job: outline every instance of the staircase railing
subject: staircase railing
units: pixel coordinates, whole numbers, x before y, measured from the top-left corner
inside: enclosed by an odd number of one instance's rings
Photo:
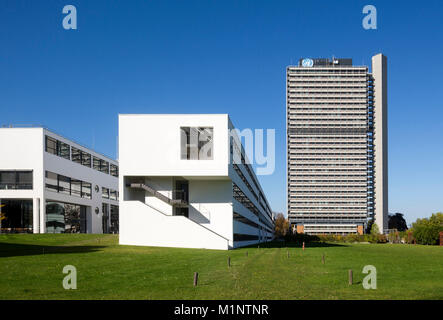
[[[147,185],[143,183],[132,183],[128,185],[128,186],[132,188],[137,188],[142,189],[148,192],[159,199],[173,206],[188,205],[188,202],[186,201],[184,196],[180,198],[174,199],[174,197],[169,197],[161,193],[152,187]],[[177,190],[173,190],[174,193]]]

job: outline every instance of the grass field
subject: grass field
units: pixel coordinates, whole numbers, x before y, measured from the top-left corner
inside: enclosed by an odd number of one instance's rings
[[[57,235],[43,234],[39,235],[0,235],[0,299],[443,299],[443,247],[431,246],[375,244],[319,244],[314,247],[308,245],[304,252],[297,246],[280,247],[281,243],[270,244],[268,248],[245,248],[229,251],[123,246],[118,246],[118,235],[61,234]],[[65,265],[74,265],[77,269],[77,290],[65,290],[62,286],[63,275],[62,270]],[[362,286],[363,275],[362,270],[365,265],[374,265],[377,269],[377,290],[365,290]],[[354,285],[348,285],[348,269],[354,271]],[[196,270],[199,274],[199,285],[193,288],[193,275]],[[228,255],[231,259],[231,268],[227,266]],[[326,264],[321,264],[324,253]]]

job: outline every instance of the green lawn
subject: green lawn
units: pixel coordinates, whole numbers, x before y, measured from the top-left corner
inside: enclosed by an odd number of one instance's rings
[[[123,246],[118,246],[118,235],[96,235],[44,234],[40,235],[0,235],[0,299],[443,299],[443,247],[431,246],[375,244],[326,244],[307,247],[304,252],[297,246],[279,248],[280,244],[275,244],[268,248],[245,248],[229,251]],[[73,265],[78,269],[78,290],[66,290],[61,286],[64,275],[61,271],[65,265]],[[374,265],[377,269],[377,290],[365,290],[360,282],[366,275],[361,272],[365,265]],[[348,285],[348,269],[354,271],[354,285]],[[193,275],[196,270],[199,274],[199,285],[193,288]],[[227,266],[227,257],[231,256],[231,268]],[[326,263],[322,264],[323,253]]]

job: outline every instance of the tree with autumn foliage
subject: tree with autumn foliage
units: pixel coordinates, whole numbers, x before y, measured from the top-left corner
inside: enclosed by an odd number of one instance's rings
[[[282,213],[278,213],[275,220],[275,237],[277,237],[277,238],[286,236],[289,232],[290,225],[289,224],[289,220],[285,218],[285,217]]]

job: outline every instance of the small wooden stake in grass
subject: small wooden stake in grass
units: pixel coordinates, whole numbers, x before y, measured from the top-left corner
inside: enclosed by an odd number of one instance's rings
[[[353,283],[353,271],[351,270],[349,270],[349,285],[352,285]]]
[[[193,283],[194,287],[196,287],[198,283],[198,272],[194,272],[194,282]]]
[[[322,258],[322,264],[325,264],[325,257],[323,253]]]
[[[229,256],[228,258],[228,267],[232,266],[231,265],[231,261]]]
[[[246,257],[248,257],[248,251],[246,251]]]

